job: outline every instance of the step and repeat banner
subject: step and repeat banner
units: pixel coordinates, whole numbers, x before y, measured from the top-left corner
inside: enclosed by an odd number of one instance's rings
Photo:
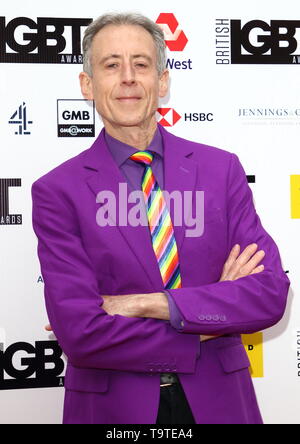
[[[300,218],[300,5],[298,0],[242,2],[215,0],[205,4],[175,0],[153,1],[144,6],[137,0],[126,3],[126,10],[143,13],[160,25],[164,30],[168,52],[167,66],[171,73],[170,92],[161,102],[157,111],[157,120],[170,131],[181,137],[211,145],[236,153],[244,166],[254,197],[257,210],[265,227],[278,244],[284,268],[292,283],[286,313],[278,325],[266,331],[242,337],[251,362],[251,371],[265,423],[300,424],[300,255],[299,240]],[[82,68],[81,42],[85,28],[93,19],[106,12],[124,11],[124,2],[112,0],[109,10],[95,0],[85,2],[63,1],[42,2],[17,0],[2,3],[0,11],[0,264],[0,423],[61,423],[64,388],[65,359],[54,336],[44,330],[47,320],[43,296],[43,281],[36,252],[37,242],[31,226],[31,186],[34,181],[51,169],[90,146],[103,126],[92,104],[84,101],[80,93],[78,76]]]

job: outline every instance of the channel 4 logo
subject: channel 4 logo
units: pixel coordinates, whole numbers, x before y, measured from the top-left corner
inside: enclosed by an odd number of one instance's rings
[[[63,64],[82,64],[82,59],[81,44],[83,29],[91,23],[92,18],[61,18],[39,17],[35,20],[25,17],[18,17],[6,22],[6,17],[1,16],[0,19],[0,63],[40,63]]]
[[[15,111],[10,118],[8,123],[12,125],[16,125],[18,129],[19,130],[15,131],[15,135],[30,135],[29,127],[33,122],[32,120],[28,120],[27,107],[24,101]]]
[[[216,64],[300,64],[300,20],[271,20],[267,22],[262,20],[252,20],[246,23],[241,20],[216,19],[215,23],[216,45]]]
[[[57,99],[57,111],[58,137],[95,137],[95,108],[94,101],[89,101],[82,99]]]

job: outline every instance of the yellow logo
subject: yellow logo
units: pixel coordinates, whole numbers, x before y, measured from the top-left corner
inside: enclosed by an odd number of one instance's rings
[[[300,217],[300,175],[291,175],[290,179],[291,189],[291,218],[295,219],[299,219]]]
[[[250,361],[251,365],[250,369],[250,373],[253,378],[261,378],[264,376],[263,365],[263,332],[256,332],[258,333],[242,335],[242,340]]]

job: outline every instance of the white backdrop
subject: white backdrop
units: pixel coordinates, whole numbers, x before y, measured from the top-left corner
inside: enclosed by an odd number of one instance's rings
[[[161,13],[174,14],[178,22],[177,35],[181,29],[189,40],[182,51],[168,51],[171,66],[171,88],[168,98],[161,103],[161,108],[173,108],[181,118],[168,130],[181,137],[216,146],[237,153],[248,175],[255,176],[255,182],[251,183],[257,209],[265,226],[280,248],[284,269],[288,271],[292,286],[285,316],[279,324],[263,333],[263,376],[253,379],[265,423],[289,423],[300,424],[300,323],[299,300],[300,250],[299,246],[300,190],[299,138],[300,112],[299,66],[295,64],[249,64],[216,63],[221,53],[230,61],[230,33],[216,31],[217,23],[241,20],[242,25],[253,20],[261,20],[269,24],[271,20],[300,20],[300,5],[298,0],[238,2],[234,0],[213,0],[207,3],[174,0],[154,1],[142,7],[140,2],[128,0],[125,9],[143,13],[156,21]],[[12,27],[3,34],[3,18],[0,26],[1,56],[0,71],[0,141],[0,179],[21,179],[21,186],[9,186],[9,215],[22,215],[22,224],[13,224],[21,219],[9,217],[0,223],[0,294],[0,423],[60,423],[62,414],[63,387],[28,388],[35,379],[40,380],[35,372],[27,378],[24,372],[29,364],[21,358],[35,358],[35,351],[32,347],[24,351],[7,352],[10,346],[22,342],[35,347],[36,342],[55,340],[43,327],[47,322],[43,296],[43,284],[36,252],[36,241],[31,224],[31,185],[34,180],[65,160],[74,156],[91,145],[94,137],[58,137],[58,119],[62,120],[57,101],[67,109],[76,111],[85,109],[81,99],[78,80],[81,65],[74,63],[3,63],[3,48],[8,55],[15,51],[3,43]],[[44,2],[15,0],[1,5],[0,16],[5,18],[6,25],[17,17],[26,17],[36,22],[37,17],[74,18],[95,18],[105,12],[124,10],[124,3],[119,0],[110,1],[111,9],[105,9],[95,0],[85,2],[61,1]],[[19,45],[26,45],[29,41],[23,33],[38,33],[21,24],[15,31],[14,38]],[[254,46],[260,46],[258,35],[269,36],[270,32],[255,29],[251,32],[250,40]],[[71,32],[69,27],[63,36],[68,43],[65,52],[71,52]],[[103,125],[96,115],[95,130],[96,136]],[[295,34],[299,49],[293,54],[300,54],[300,29]],[[5,370],[12,368],[18,371],[13,376]],[[3,180],[0,209],[4,202]],[[165,118],[172,123],[171,112]],[[265,54],[272,57],[272,49]],[[54,366],[50,363],[45,368],[50,369]],[[291,175],[295,183],[291,188]],[[46,31],[54,31],[50,25]],[[48,45],[57,43],[49,40]]]

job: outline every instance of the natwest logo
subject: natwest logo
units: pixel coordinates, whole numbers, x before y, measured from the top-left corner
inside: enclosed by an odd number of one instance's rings
[[[170,127],[175,125],[181,118],[181,117],[174,109],[170,108],[158,108],[157,110],[159,121],[158,119],[158,123],[165,127]]]
[[[183,51],[188,41],[188,40],[185,34],[182,30],[178,28],[179,24],[174,14],[172,13],[161,13],[156,21],[156,23],[160,26],[164,33],[165,37],[165,41],[166,45],[170,51]]]

